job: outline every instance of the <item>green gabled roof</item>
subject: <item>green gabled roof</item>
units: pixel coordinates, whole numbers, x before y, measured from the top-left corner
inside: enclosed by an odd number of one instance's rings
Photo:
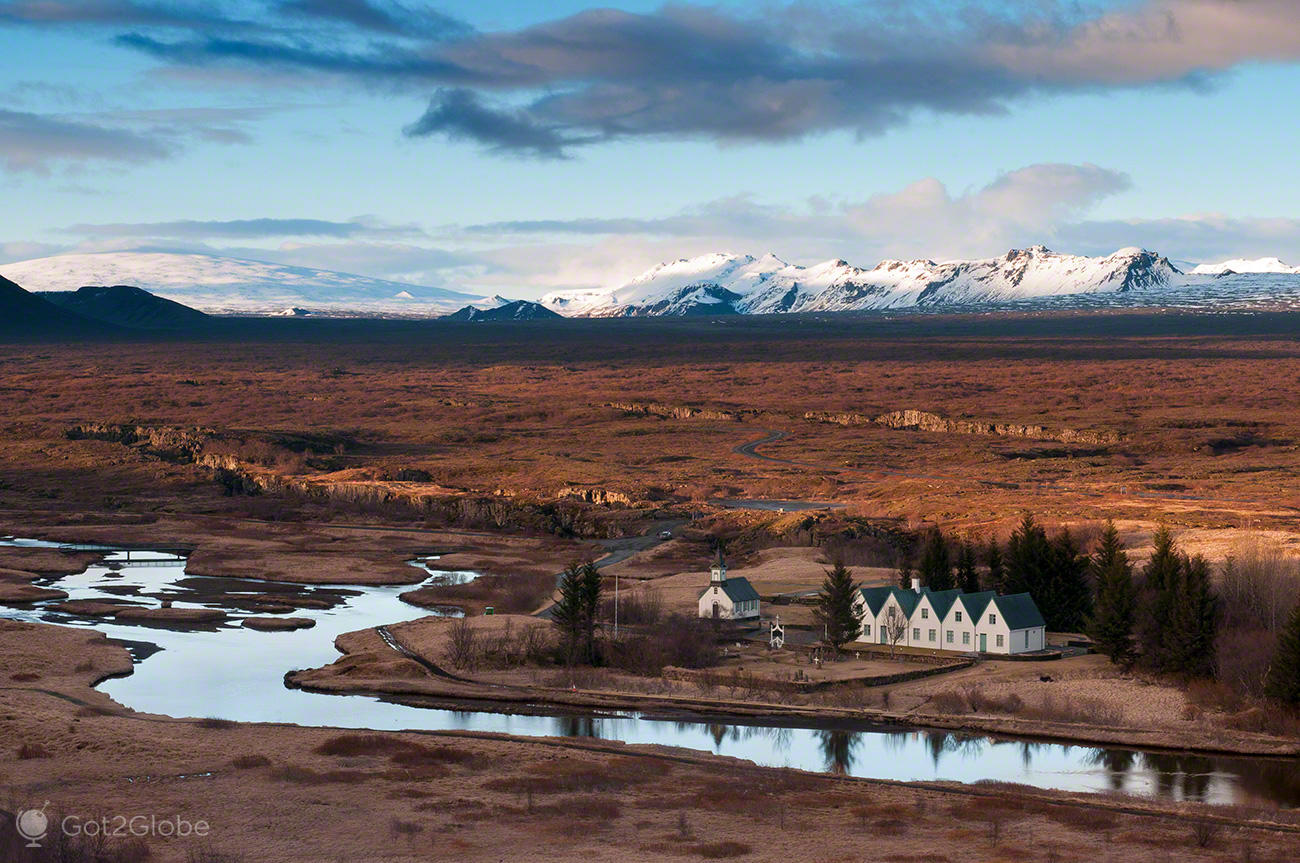
[[[895,587],[891,588],[892,594],[896,599],[902,610],[909,620],[915,610],[920,599],[920,594],[910,589]]]
[[[971,622],[977,621],[989,604],[997,595],[995,591],[983,591],[978,593],[960,594],[958,598],[968,614]]]
[[[888,586],[877,586],[875,587],[860,588],[860,592],[864,601],[873,616],[879,614],[891,593],[895,588]]]
[[[761,597],[745,577],[729,577],[721,585],[723,591],[733,602],[758,601]]]
[[[958,597],[962,595],[962,591],[958,589],[952,589],[941,591],[932,591],[927,588],[923,588],[922,595],[928,598],[935,611],[936,617],[940,620],[944,619]]]
[[[1027,593],[1020,593],[1011,595],[999,596],[993,600],[993,604],[1001,614],[1009,629],[1016,630],[1045,626],[1045,621],[1032,597]]]

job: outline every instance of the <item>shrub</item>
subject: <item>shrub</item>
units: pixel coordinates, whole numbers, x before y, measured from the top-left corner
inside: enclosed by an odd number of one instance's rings
[[[687,668],[705,668],[717,665],[719,657],[714,630],[710,622],[694,617],[672,614],[657,623],[626,635],[618,641],[608,640],[602,646],[603,659],[610,665],[632,673],[653,676],[661,674],[664,667],[669,665]]]
[[[722,841],[720,842],[702,844],[696,847],[696,852],[706,859],[719,859],[743,856],[752,852],[752,847],[746,844],[733,841]]]
[[[273,769],[270,774],[272,779],[304,785],[315,785],[335,783],[354,784],[366,781],[368,777],[364,772],[355,770],[341,770],[317,771],[297,765],[286,765]]]
[[[40,679],[41,675],[33,672],[19,672],[11,675],[10,680],[17,682],[32,682]]]
[[[42,745],[37,743],[24,743],[18,747],[16,755],[19,760],[26,760],[52,758],[52,753]]]
[[[617,618],[620,626],[640,626],[657,624],[663,616],[664,606],[662,594],[657,588],[642,587],[620,591],[617,606]],[[601,619],[611,623],[615,618],[615,600],[611,595],[602,604],[600,612]]]
[[[237,727],[237,723],[231,720],[213,717],[202,718],[198,723],[199,727],[212,730],[229,730]]]
[[[266,756],[258,754],[247,754],[235,758],[231,760],[231,766],[237,769],[252,769],[271,765],[270,761]]]

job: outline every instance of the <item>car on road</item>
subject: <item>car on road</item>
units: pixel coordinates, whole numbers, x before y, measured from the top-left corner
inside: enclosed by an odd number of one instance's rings
[[[663,530],[659,532],[658,537],[661,540],[669,540],[673,538],[673,533],[669,530]]]

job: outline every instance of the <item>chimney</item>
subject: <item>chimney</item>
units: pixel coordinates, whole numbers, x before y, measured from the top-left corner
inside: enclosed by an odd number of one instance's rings
[[[921,581],[919,577],[913,577],[911,580],[912,590],[916,593],[921,593]]]

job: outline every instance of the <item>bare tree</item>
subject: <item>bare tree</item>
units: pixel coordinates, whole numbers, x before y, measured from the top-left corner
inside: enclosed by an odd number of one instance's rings
[[[461,617],[453,621],[450,628],[448,644],[446,653],[449,662],[457,669],[472,669],[476,661],[479,647],[476,631],[467,618]]]
[[[908,624],[907,618],[896,605],[890,605],[881,625],[890,646],[890,655],[892,660],[895,654],[896,646],[905,637]]]

